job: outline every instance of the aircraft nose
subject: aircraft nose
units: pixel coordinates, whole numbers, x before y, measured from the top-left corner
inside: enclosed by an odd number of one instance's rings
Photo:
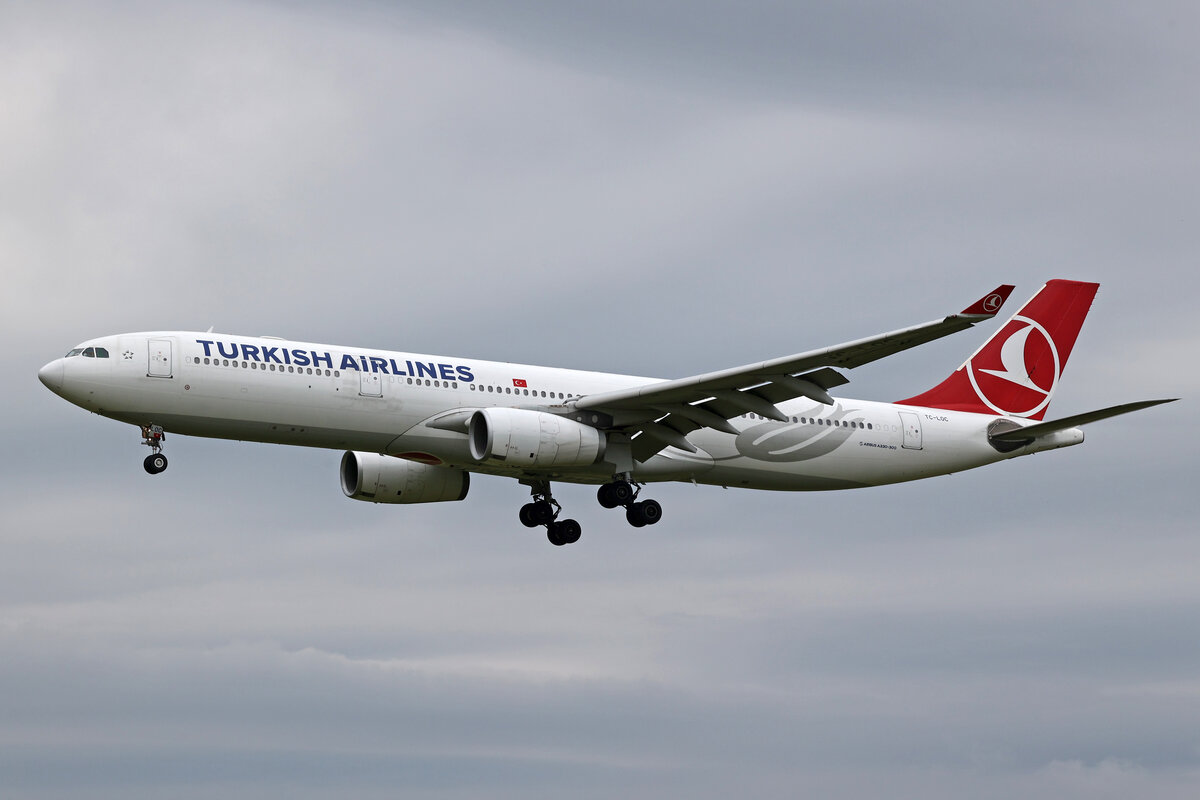
[[[63,382],[64,367],[61,359],[58,359],[43,366],[38,373],[39,380],[48,388],[56,393],[61,393]]]

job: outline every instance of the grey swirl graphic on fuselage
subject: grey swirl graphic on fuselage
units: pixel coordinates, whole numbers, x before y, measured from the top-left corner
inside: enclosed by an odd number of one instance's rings
[[[831,413],[817,418],[821,423],[806,415],[807,423],[789,423],[765,422],[751,426],[736,437],[735,447],[742,456],[766,462],[798,462],[823,456],[842,446],[861,429],[848,427],[842,423],[861,423],[862,416],[850,416],[857,413],[858,409],[846,409],[837,404]],[[828,412],[828,408],[821,406],[822,410]]]

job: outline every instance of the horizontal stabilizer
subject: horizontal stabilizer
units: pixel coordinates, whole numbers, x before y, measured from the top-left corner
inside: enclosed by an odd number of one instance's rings
[[[1179,398],[1171,398],[1130,403],[1079,414],[1048,422],[1039,423],[1010,430],[1000,433],[992,434],[988,437],[994,441],[1021,442],[1030,440],[1053,433],[1108,418],[1136,411],[1177,400]]]

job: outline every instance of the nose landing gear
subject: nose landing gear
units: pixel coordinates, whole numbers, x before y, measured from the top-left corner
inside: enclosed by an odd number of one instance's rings
[[[627,522],[637,528],[655,524],[662,518],[662,507],[656,500],[636,501],[642,486],[633,484],[625,478],[619,478],[598,488],[597,500],[605,508],[625,507]]]
[[[530,528],[544,525],[547,529],[547,537],[550,543],[556,546],[560,546],[577,542],[581,536],[581,527],[575,519],[557,520],[562,510],[561,505],[552,498],[549,481],[531,481],[526,483],[531,487],[532,502],[526,504],[520,509],[519,518],[523,525]]]
[[[167,458],[162,453],[165,434],[162,427],[157,425],[144,426],[141,429],[144,444],[152,448],[152,454],[146,457],[143,463],[146,472],[153,475],[163,472],[168,466]]]

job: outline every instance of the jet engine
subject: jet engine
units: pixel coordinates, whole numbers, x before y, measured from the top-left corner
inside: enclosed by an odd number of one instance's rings
[[[469,422],[469,452],[478,461],[518,467],[582,467],[597,463],[604,454],[606,439],[603,433],[595,428],[549,413],[513,408],[486,408],[475,412]]]
[[[345,495],[353,499],[378,503],[401,504],[463,500],[469,491],[469,473],[456,468],[429,465],[373,453],[347,451],[342,458],[340,468],[341,487]]]

